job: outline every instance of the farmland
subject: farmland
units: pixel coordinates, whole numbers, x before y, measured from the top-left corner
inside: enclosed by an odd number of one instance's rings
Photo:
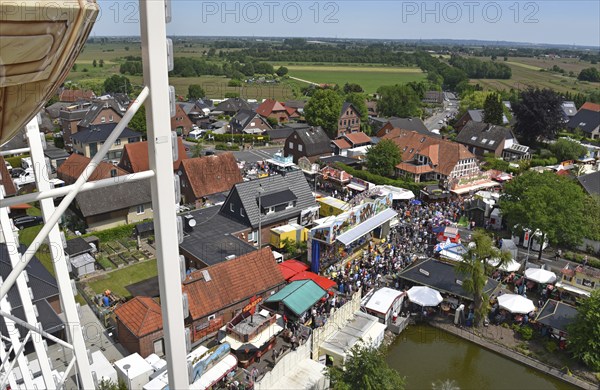
[[[319,84],[334,84],[343,85],[347,82],[360,84],[367,93],[374,93],[381,85],[389,85],[400,84],[412,81],[419,81],[424,79],[425,75],[420,69],[416,68],[373,67],[369,66],[348,66],[338,65],[334,66],[326,65],[322,66],[318,65],[290,65],[288,66],[290,76],[305,80]]]
[[[600,69],[600,65],[592,65],[588,62],[580,61],[576,59],[567,58],[563,59],[537,58],[525,58],[518,57],[514,58],[510,58],[504,63],[511,67],[512,71],[512,78],[507,80],[489,79],[472,79],[471,83],[480,85],[485,89],[523,89],[531,86],[543,88],[550,88],[560,92],[582,92],[587,93],[600,88],[600,83],[583,82],[576,79],[576,76],[582,69],[594,66]],[[548,68],[552,68],[555,65],[565,70],[566,74],[555,72],[547,71]],[[568,76],[568,72],[573,72],[575,77]]]

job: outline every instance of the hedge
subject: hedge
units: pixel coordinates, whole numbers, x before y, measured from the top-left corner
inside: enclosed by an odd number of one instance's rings
[[[235,142],[240,143],[240,141],[247,142],[268,142],[271,138],[267,135],[243,134],[216,134],[211,132],[207,132],[205,138],[209,135],[213,137],[215,142],[231,142]]]
[[[564,258],[571,261],[581,264],[583,263],[585,255],[572,252],[569,251],[564,254]],[[588,265],[594,268],[600,269],[600,260],[597,259],[588,255],[588,261],[587,265]]]
[[[95,236],[102,242],[114,241],[119,239],[128,238],[133,235],[133,231],[137,223],[133,224],[129,224],[120,226],[113,228],[100,231],[87,233],[82,237]]]
[[[30,157],[30,155],[28,154],[24,154],[24,155],[9,157],[5,157],[5,161],[6,161],[14,168],[21,167],[21,160],[24,158]]]
[[[238,144],[234,144],[230,146],[226,144],[223,143],[219,143],[215,145],[215,149],[218,150],[235,151],[239,151],[240,149]]]
[[[407,189],[413,192],[418,197],[420,190],[429,185],[438,183],[436,182],[425,182],[417,183],[400,179],[393,179],[371,173],[367,171],[355,169],[342,163],[336,163],[336,167],[343,170],[356,177],[378,185],[390,185]]]

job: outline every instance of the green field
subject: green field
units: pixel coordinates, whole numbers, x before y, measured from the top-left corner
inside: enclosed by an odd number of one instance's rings
[[[403,84],[412,81],[419,81],[425,79],[425,75],[419,68],[404,68],[382,67],[358,66],[347,66],[291,65],[288,66],[289,72],[289,76],[319,84],[337,84],[341,86],[347,83],[356,83],[362,86],[367,93],[374,93],[380,86],[385,85]]]
[[[559,66],[567,72],[573,71],[577,75],[582,69],[592,67],[598,67],[598,65],[592,65],[588,62],[583,62],[576,59],[559,59],[553,60],[547,59],[525,58],[509,58],[509,61],[504,62],[498,61],[506,64],[512,68],[512,78],[507,80],[491,79],[472,79],[471,84],[479,84],[485,89],[493,89],[506,90],[512,88],[516,90],[523,89],[530,87],[550,88],[562,93],[569,91],[573,93],[587,93],[600,89],[600,83],[594,83],[582,81],[578,81],[575,77],[570,77],[566,75],[555,72],[545,71],[540,71],[540,69],[547,69],[555,65]]]

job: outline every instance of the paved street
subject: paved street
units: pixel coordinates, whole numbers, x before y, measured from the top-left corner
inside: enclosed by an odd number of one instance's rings
[[[452,115],[458,113],[458,107],[459,101],[452,99],[448,101],[444,101],[443,108],[437,109],[435,113],[431,117],[427,118],[424,122],[426,126],[429,130],[439,129],[445,125],[439,123],[440,120],[445,120],[447,115]]]

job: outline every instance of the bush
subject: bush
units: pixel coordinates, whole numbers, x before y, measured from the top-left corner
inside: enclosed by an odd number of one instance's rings
[[[564,254],[564,258],[573,262],[581,264],[583,263],[585,255],[579,254],[572,252],[569,251]],[[588,256],[588,265],[592,267],[600,269],[600,260],[596,258]]]
[[[237,151],[239,150],[239,146],[237,144],[233,144],[230,146],[224,143],[219,143],[215,145],[215,149],[218,150],[233,151]]]
[[[367,181],[373,183],[377,185],[390,185],[407,189],[418,195],[421,189],[428,185],[437,183],[425,182],[417,183],[400,179],[393,179],[371,173],[370,172],[356,169],[353,168],[344,164],[338,163],[336,167],[345,171],[354,176]]]
[[[533,336],[533,330],[531,327],[527,326],[521,326],[518,332],[524,340],[531,340],[531,339]]]
[[[9,157],[5,157],[5,161],[6,161],[14,168],[21,167],[21,161],[23,158],[30,157],[30,155],[28,154],[24,154],[24,155]]]
[[[90,236],[94,236],[98,237],[101,243],[131,237],[136,224],[128,224],[101,231],[88,233],[83,236],[85,237]]]
[[[550,353],[553,353],[557,351],[558,347],[555,341],[549,341],[544,344],[544,348]]]
[[[239,98],[240,96],[240,94],[236,92],[226,92],[224,95],[225,98]]]
[[[244,142],[268,142],[271,138],[267,135],[243,134],[215,134],[209,131],[206,136],[211,135],[215,142],[233,142],[237,143]]]
[[[231,79],[228,83],[228,87],[241,87],[242,85],[242,81],[237,79]]]

